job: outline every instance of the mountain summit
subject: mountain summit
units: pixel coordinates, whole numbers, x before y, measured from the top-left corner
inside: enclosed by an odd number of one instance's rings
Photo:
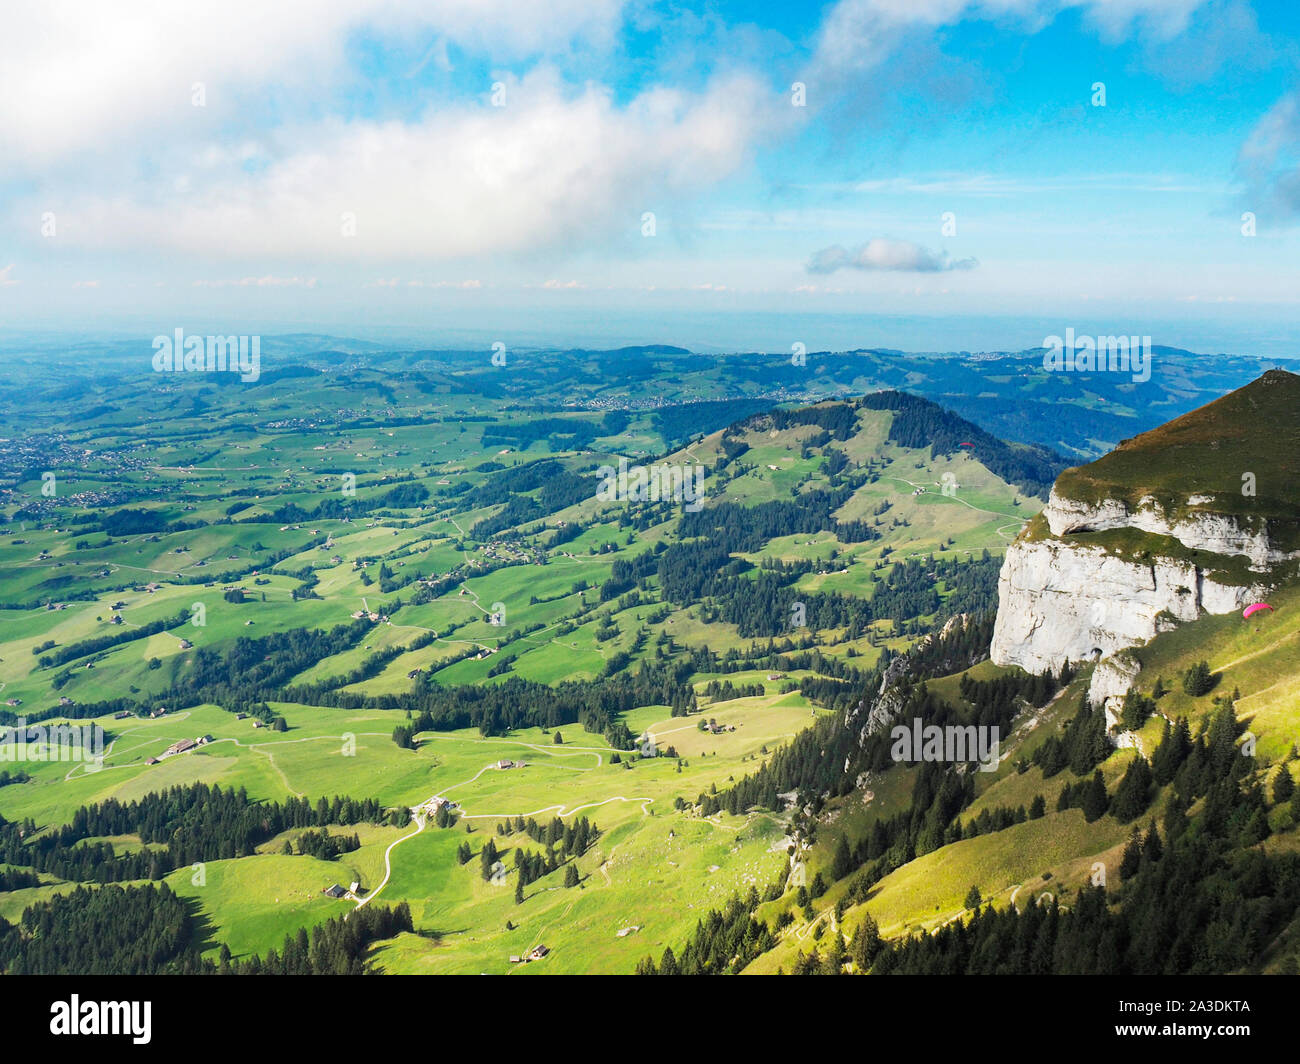
[[[1160,427],[1128,440],[1096,462],[1064,471],[1054,484],[1047,507],[1027,525],[1008,552],[999,578],[999,609],[991,650],[993,661],[1037,672],[1073,661],[1108,659],[1180,623],[1240,609],[1296,575],[1300,558],[1300,375],[1272,369],[1252,383]],[[1131,682],[1132,670],[1122,655],[1095,673],[1092,694],[1100,702],[1122,697]]]

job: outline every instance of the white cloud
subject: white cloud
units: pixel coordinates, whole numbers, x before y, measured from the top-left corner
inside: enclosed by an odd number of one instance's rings
[[[143,140],[160,157],[167,153],[160,139],[170,131],[193,132],[207,112],[238,118],[241,102],[261,106],[265,92],[320,101],[331,87],[354,77],[346,58],[349,36],[360,31],[403,44],[420,35],[488,54],[497,63],[561,52],[575,46],[604,50],[612,47],[621,17],[622,0],[559,0],[522,4],[507,0],[264,0],[156,0],[6,0],[0,42],[0,70],[4,70],[4,103],[0,105],[0,155],[11,170],[23,165],[37,172],[54,162],[105,146],[120,146],[125,137]],[[203,85],[204,108],[193,106],[193,86]]]
[[[979,264],[974,258],[955,260],[945,252],[935,252],[915,243],[884,238],[874,238],[852,252],[840,245],[832,245],[815,252],[807,266],[808,273],[829,274],[843,268],[850,268],[867,271],[939,272],[973,269]]]
[[[860,74],[875,67],[895,51],[908,32],[953,25],[968,19],[1015,21],[1027,32],[1036,32],[1065,10],[1078,9],[1108,39],[1119,39],[1136,30],[1162,41],[1185,31],[1192,14],[1210,0],[839,0],[823,19],[812,69],[831,78]]]
[[[11,272],[14,268],[14,264],[10,264],[0,269],[0,287],[8,287],[21,283],[11,277]]]
[[[1278,100],[1258,122],[1240,149],[1237,166],[1246,187],[1242,206],[1259,214],[1271,214],[1291,224],[1300,214],[1300,92],[1294,91]]]
[[[753,144],[785,112],[755,80],[740,75],[717,81],[697,95],[656,87],[620,106],[598,85],[567,93],[553,71],[537,71],[509,87],[507,108],[474,103],[430,112],[412,123],[332,120],[278,134],[277,155],[250,169],[235,165],[247,150],[213,151],[193,160],[178,159],[178,181],[112,197],[70,198],[60,217],[67,243],[90,249],[150,248],[213,257],[299,261],[441,260],[579,246],[607,237],[638,233],[642,210],[709,187],[741,166]]]

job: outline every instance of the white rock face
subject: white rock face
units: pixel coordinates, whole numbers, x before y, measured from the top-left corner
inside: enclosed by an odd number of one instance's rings
[[[1018,665],[1030,672],[1057,671],[1067,659],[1075,663],[1104,658],[1126,648],[1141,645],[1175,622],[1195,620],[1202,611],[1219,615],[1242,608],[1265,594],[1266,586],[1239,587],[1217,584],[1189,563],[1167,559],[1141,565],[1109,555],[1097,547],[1078,546],[1055,539],[1029,543],[1018,541],[1009,548],[999,577],[999,606],[991,650],[992,661],[1001,665]]]
[[[1119,723],[1118,711],[1128,690],[1132,687],[1141,671],[1141,664],[1134,657],[1121,652],[1098,663],[1091,678],[1088,696],[1092,705],[1105,707],[1108,727],[1116,727]]]
[[[1097,506],[1059,496],[1054,488],[1043,512],[1053,535],[1058,537],[1074,533],[1132,527],[1150,533],[1170,536],[1188,548],[1226,555],[1242,555],[1248,558],[1253,569],[1262,572],[1272,565],[1300,557],[1300,551],[1285,552],[1273,546],[1266,528],[1256,531],[1241,528],[1231,516],[1210,512],[1200,513],[1175,521],[1168,518],[1154,498],[1144,497],[1133,512],[1122,500],[1108,499]],[[1214,502],[1212,496],[1196,495],[1188,501],[1194,505],[1205,505]]]

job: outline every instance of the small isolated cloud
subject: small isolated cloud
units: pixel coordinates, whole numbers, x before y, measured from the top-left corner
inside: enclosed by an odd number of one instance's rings
[[[808,272],[816,274],[829,274],[843,268],[851,268],[868,271],[937,272],[973,269],[979,264],[975,258],[955,260],[946,251],[936,252],[915,243],[883,238],[873,238],[852,252],[841,245],[832,245],[814,253],[807,266]]]
[[[542,289],[579,289],[584,288],[586,286],[575,280],[564,282],[557,279],[549,279],[541,285]]]
[[[96,279],[97,280],[74,281],[73,288],[98,288],[100,285],[100,281]]]
[[[11,272],[15,266],[12,263],[0,269],[0,287],[8,287],[21,283],[11,277]]]

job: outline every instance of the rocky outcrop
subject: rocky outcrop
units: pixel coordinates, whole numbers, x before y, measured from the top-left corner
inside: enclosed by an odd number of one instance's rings
[[[1125,696],[1136,681],[1141,671],[1141,663],[1133,656],[1122,651],[1099,662],[1092,675],[1088,693],[1090,702],[1095,706],[1103,706],[1106,712],[1108,727],[1117,727],[1119,723],[1119,711]]]
[[[1259,529],[1243,528],[1235,517],[1209,510],[1193,511],[1179,518],[1169,517],[1154,497],[1144,496],[1135,510],[1118,499],[1106,499],[1097,505],[1061,497],[1054,488],[1043,514],[1053,536],[1060,537],[1075,533],[1131,528],[1173,538],[1189,549],[1229,556],[1238,555],[1247,557],[1254,571],[1265,572],[1272,565],[1300,558],[1300,551],[1289,552],[1278,549],[1271,539],[1265,522]],[[1189,506],[1213,506],[1213,495],[1196,495],[1187,500]]]
[[[859,730],[859,745],[864,744],[868,737],[884,730],[898,716],[906,702],[905,685],[903,681],[912,673],[914,658],[937,642],[941,643],[962,632],[971,620],[969,614],[957,614],[950,618],[939,632],[927,634],[909,653],[897,656],[889,662],[883,673],[879,690],[868,708],[865,701],[859,703],[848,715],[848,722],[854,725],[865,708],[867,714]],[[953,670],[966,667],[974,662],[953,660],[949,663]],[[846,758],[845,771],[850,767]]]
[[[1049,539],[1035,542],[1016,541],[1009,549],[999,577],[999,609],[990,653],[995,664],[1020,666],[1030,672],[1057,671],[1066,660],[1077,663],[1102,659],[1122,649],[1143,644],[1162,631],[1206,613],[1219,614],[1239,609],[1265,594],[1266,585],[1237,586],[1218,584],[1192,564],[1165,558],[1144,565],[1109,554],[1101,548]]]
[[[1256,381],[1150,431],[1121,442],[1113,451],[1087,466],[1065,471],[1056,481],[1044,510],[1009,548],[999,578],[999,608],[990,652],[994,662],[1036,672],[1059,669],[1064,662],[1096,661],[1090,689],[1092,700],[1114,711],[1137,679],[1137,659],[1119,656],[1180,623],[1239,610],[1300,573],[1300,510],[1295,503],[1300,485],[1292,462],[1300,437],[1300,375],[1271,370]]]

